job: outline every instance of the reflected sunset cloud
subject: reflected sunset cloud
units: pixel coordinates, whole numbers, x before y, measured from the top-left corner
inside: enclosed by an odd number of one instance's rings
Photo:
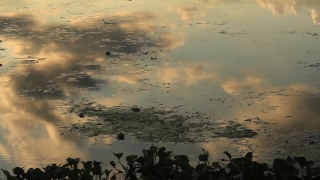
[[[202,65],[198,65],[188,64],[184,65],[178,64],[173,64],[175,65],[165,66],[162,68],[158,68],[155,75],[156,79],[160,82],[171,83],[178,83],[182,82],[189,86],[190,85],[196,84],[200,81],[204,80],[208,80],[214,82],[214,81],[218,81],[219,77],[217,74],[210,72],[209,68],[207,66],[206,68]]]
[[[189,6],[191,7],[182,7],[177,9],[177,11],[180,15],[182,19],[182,20],[189,21],[193,20],[194,17],[197,10],[198,9],[194,6]]]
[[[244,80],[239,80],[235,78],[233,78],[226,80],[223,82],[222,83],[222,87],[224,90],[226,92],[230,94],[240,94],[244,92],[253,91],[258,91],[264,89],[265,89],[266,84],[267,82],[265,78],[257,76],[248,76],[243,79]]]
[[[271,0],[273,1],[267,0],[257,0],[257,1],[261,7],[266,8],[271,10],[274,15],[279,16],[292,13],[295,14],[300,14],[302,11],[304,7],[308,8],[311,13],[311,18],[313,19],[313,23],[316,24],[320,24],[320,16],[319,18],[320,10],[320,3],[319,1],[309,0]]]
[[[299,14],[301,11],[304,5],[305,5],[303,1],[297,0],[275,0],[271,1],[261,0],[257,0],[261,7],[270,9],[274,15],[280,16],[286,14],[292,13],[295,14]]]

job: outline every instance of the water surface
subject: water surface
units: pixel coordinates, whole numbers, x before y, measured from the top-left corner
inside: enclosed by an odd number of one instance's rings
[[[213,138],[210,131],[203,131],[203,142],[195,143],[155,143],[179,154],[188,154],[195,162],[202,147],[210,151],[213,159],[224,156],[222,152],[226,150],[238,155],[253,151],[256,159],[267,161],[274,157],[286,157],[287,154],[302,155],[319,160],[318,146],[320,110],[319,91],[320,87],[319,72],[320,2],[313,0],[297,1],[277,0],[241,0],[149,1],[138,0],[117,2],[109,1],[31,1],[0,1],[0,83],[1,115],[0,158],[1,167],[5,169],[22,165],[29,167],[42,165],[53,162],[63,162],[66,157],[79,157],[83,159],[98,159],[107,162],[113,159],[112,152],[123,152],[127,155],[136,154],[141,156],[141,149],[150,146],[150,142],[140,142],[129,136],[125,141],[117,141],[114,135],[102,135],[98,137],[81,139],[77,134],[61,136],[57,124],[75,123],[81,120],[76,114],[68,113],[66,103],[71,101],[78,102],[85,99],[110,107],[122,105],[128,106],[172,108],[182,114],[205,114],[211,122],[233,121],[242,123],[258,132],[258,137],[241,139]],[[110,57],[104,52],[111,52]],[[257,119],[266,123],[258,123]]]

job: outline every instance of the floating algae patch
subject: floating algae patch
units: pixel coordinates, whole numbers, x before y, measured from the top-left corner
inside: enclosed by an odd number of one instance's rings
[[[176,112],[152,107],[150,108],[139,109],[139,111],[133,111],[136,109],[124,106],[119,106],[108,108],[98,103],[87,101],[82,101],[84,102],[76,103],[72,102],[68,104],[69,108],[69,113],[75,113],[79,115],[79,118],[85,118],[88,120],[84,123],[79,123],[73,124],[68,128],[64,128],[62,134],[73,132],[78,132],[81,136],[92,137],[100,134],[105,135],[117,134],[123,132],[126,134],[132,135],[135,139],[145,142],[185,142],[187,143],[202,142],[207,140],[203,132],[206,131],[212,134],[216,134],[216,137],[227,137],[234,138],[253,137],[254,135],[253,131],[248,130],[241,125],[237,128],[238,124],[230,124],[226,128],[221,128],[219,124],[208,121],[202,121],[199,115],[196,123],[194,117],[186,116],[179,114]],[[236,127],[231,126],[236,125]]]
[[[258,133],[250,129],[248,129],[244,126],[239,123],[231,121],[230,121],[228,125],[226,127],[220,128],[221,129],[217,131],[214,133],[220,137],[235,138],[248,138],[255,137],[257,134]]]

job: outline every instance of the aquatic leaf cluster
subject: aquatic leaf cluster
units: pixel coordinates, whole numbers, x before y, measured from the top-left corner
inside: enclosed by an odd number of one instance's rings
[[[170,179],[175,180],[229,180],[233,179],[242,180],[253,180],[257,179],[262,180],[320,180],[320,167],[312,167],[315,161],[307,161],[305,157],[295,157],[293,158],[289,156],[285,159],[275,158],[272,166],[265,163],[259,163],[253,160],[253,152],[248,152],[244,157],[234,158],[227,150],[223,153],[228,157],[212,163],[209,162],[209,152],[202,149],[202,153],[198,157],[198,163],[195,167],[191,165],[188,156],[184,155],[176,155],[171,151],[167,151],[165,147],[160,147],[152,146],[148,149],[142,149],[143,155],[139,157],[136,155],[130,155],[125,158],[126,163],[122,163],[121,160],[123,153],[113,153],[117,161],[110,161],[111,169],[104,169],[100,166],[102,162],[94,161],[82,161],[78,158],[67,158],[65,164],[54,164],[48,165],[42,169],[38,168],[30,168],[26,171],[20,167],[13,168],[13,175],[6,170],[1,169],[5,175],[7,180],[39,180],[60,179],[83,180],[115,180],[118,178],[129,180],[145,179],[152,180],[166,180]],[[82,169],[79,169],[79,164],[82,165]]]

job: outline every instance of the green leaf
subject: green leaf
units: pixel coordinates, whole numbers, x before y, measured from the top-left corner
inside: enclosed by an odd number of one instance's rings
[[[273,168],[277,171],[281,173],[285,173],[287,165],[285,161],[285,160],[277,158],[275,160],[274,158],[273,167]]]
[[[116,165],[115,161],[110,161],[110,165],[114,167],[116,166]]]
[[[164,152],[160,151],[156,154],[159,156],[159,159],[170,159],[173,155],[172,151]]]
[[[299,164],[302,169],[304,168],[304,167],[307,163],[307,161],[305,157],[301,156],[302,157],[294,157],[294,160]]]
[[[171,159],[162,159],[164,160],[160,160],[158,164],[162,167],[170,167],[174,165],[175,163],[175,161]]]
[[[146,155],[148,156],[144,156],[144,159],[147,164],[152,165],[154,164],[154,157],[150,155]]]
[[[78,158],[74,158],[76,159],[68,157],[66,160],[67,161],[69,165],[73,165],[73,166],[77,165],[80,161],[80,159]]]
[[[206,154],[200,154],[199,157],[199,161],[208,161],[208,154],[204,153]]]
[[[185,162],[189,163],[189,160],[187,156],[185,155],[177,155],[173,157],[175,158],[174,159],[178,161]]]
[[[226,151],[223,153],[226,154],[228,157],[231,162],[232,157],[230,153]]]
[[[119,154],[113,153],[118,159],[119,161],[120,159],[123,155],[123,153],[117,153]]]
[[[212,167],[217,168],[221,168],[220,164],[218,163],[220,162],[213,162],[212,165]]]
[[[151,146],[150,149],[151,152],[156,152],[158,149],[159,148],[155,146]]]
[[[196,171],[200,172],[204,172],[203,171],[206,166],[205,164],[198,164],[196,167]]]
[[[171,169],[167,168],[159,167],[161,168],[157,168],[159,169],[157,170],[159,174],[161,177],[161,179],[170,179],[168,178],[169,176],[172,171]]]
[[[131,155],[126,157],[126,160],[128,163],[132,163],[137,159],[137,155]]]
[[[145,160],[141,155],[140,157],[136,159],[136,163],[137,161],[142,167],[145,163]]]
[[[294,159],[289,156],[287,156],[286,163],[289,164],[294,164],[295,163]]]
[[[25,174],[24,170],[23,169],[19,167],[15,167],[14,169],[13,167],[13,173],[18,176]]]
[[[77,179],[89,180],[93,180],[92,176],[89,174],[82,174],[80,179],[79,176]]]
[[[158,151],[161,152],[165,152],[166,150],[166,148],[165,147],[161,147],[161,149],[160,147]]]
[[[92,173],[95,175],[100,175],[101,173],[101,166],[96,166],[92,168]]]
[[[94,160],[93,162],[93,166],[101,166],[99,165],[103,162],[98,162]]]
[[[125,134],[123,133],[119,133],[117,137],[115,137],[119,140],[124,140],[125,136]]]
[[[182,170],[183,171],[187,173],[188,175],[188,173],[192,173],[192,172],[194,168],[190,166],[190,164],[186,162],[181,162],[180,161],[179,166]]]
[[[92,166],[92,161],[88,161],[86,162],[82,161],[81,163],[82,163],[84,168],[86,169],[90,169]]]
[[[230,163],[226,165],[228,166],[226,167],[231,171],[229,172],[233,172],[236,168],[235,164],[234,163]]]
[[[246,160],[250,162],[252,162],[253,154],[252,152],[248,152],[245,156]]]

